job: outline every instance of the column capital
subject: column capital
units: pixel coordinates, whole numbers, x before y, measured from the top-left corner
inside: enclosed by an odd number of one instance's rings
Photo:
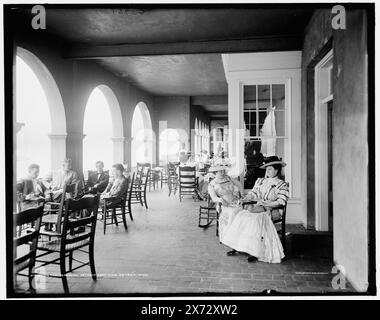
[[[77,140],[81,139],[82,140],[87,136],[81,132],[68,132],[67,134],[67,138],[68,137],[72,139],[79,139]]]

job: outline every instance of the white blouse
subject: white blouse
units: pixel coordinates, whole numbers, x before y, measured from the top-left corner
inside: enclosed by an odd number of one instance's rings
[[[289,198],[289,191],[288,184],[279,178],[275,177],[276,178],[261,178],[257,179],[255,184],[253,188],[247,195],[247,199],[258,200],[263,200],[278,201],[280,205],[285,205]]]

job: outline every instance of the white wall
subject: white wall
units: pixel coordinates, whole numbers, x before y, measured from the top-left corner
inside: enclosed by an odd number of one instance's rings
[[[291,196],[288,204],[287,219],[287,223],[300,223],[306,226],[306,211],[304,210],[306,201],[306,196],[301,188],[301,178],[306,179],[306,177],[301,177],[301,51],[292,51],[288,52],[272,52],[256,53],[228,54],[222,55],[226,78],[228,83],[228,110],[230,135],[229,138],[230,149],[235,156],[233,173],[240,174],[243,172],[244,147],[243,100],[243,91],[244,85],[267,84],[280,82],[285,84],[286,88],[287,117],[289,117],[287,123],[291,124],[287,129],[287,134],[288,138],[286,143],[285,160],[288,164],[285,168],[285,175],[290,185]]]

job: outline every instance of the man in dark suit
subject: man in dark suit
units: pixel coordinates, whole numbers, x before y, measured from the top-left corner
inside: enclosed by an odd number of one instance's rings
[[[101,161],[97,161],[96,164],[96,171],[93,172],[89,175],[87,184],[89,189],[89,192],[94,194],[98,193],[102,193],[106,188],[108,184],[109,180],[109,174],[103,170],[104,168],[104,163]]]
[[[17,195],[19,206],[19,210],[25,210],[31,208],[36,207],[42,203],[45,199],[44,193],[46,189],[42,182],[38,180],[39,172],[40,169],[38,164],[31,164],[28,169],[28,176],[17,183]]]

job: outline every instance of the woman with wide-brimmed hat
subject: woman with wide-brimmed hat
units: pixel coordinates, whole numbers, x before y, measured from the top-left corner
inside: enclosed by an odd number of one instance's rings
[[[214,175],[213,180],[209,183],[208,192],[213,202],[217,204],[217,209],[219,212],[219,237],[221,242],[223,242],[225,231],[231,223],[237,212],[241,210],[239,203],[242,192],[242,187],[239,182],[230,178],[226,172],[229,169],[230,165],[227,159],[218,158],[209,169],[208,171]]]
[[[286,204],[289,196],[288,185],[280,178],[282,169],[286,164],[276,156],[272,156],[265,159],[265,163],[260,167],[266,170],[265,178],[258,178],[253,188],[242,200],[242,202],[256,200],[256,204],[247,209],[242,210],[238,212],[232,222],[226,230],[222,242],[234,250],[227,252],[227,255],[234,255],[238,252],[249,253],[248,261],[253,262],[257,260],[272,263],[280,263],[284,256],[283,248],[276,229],[266,208],[274,208]]]

